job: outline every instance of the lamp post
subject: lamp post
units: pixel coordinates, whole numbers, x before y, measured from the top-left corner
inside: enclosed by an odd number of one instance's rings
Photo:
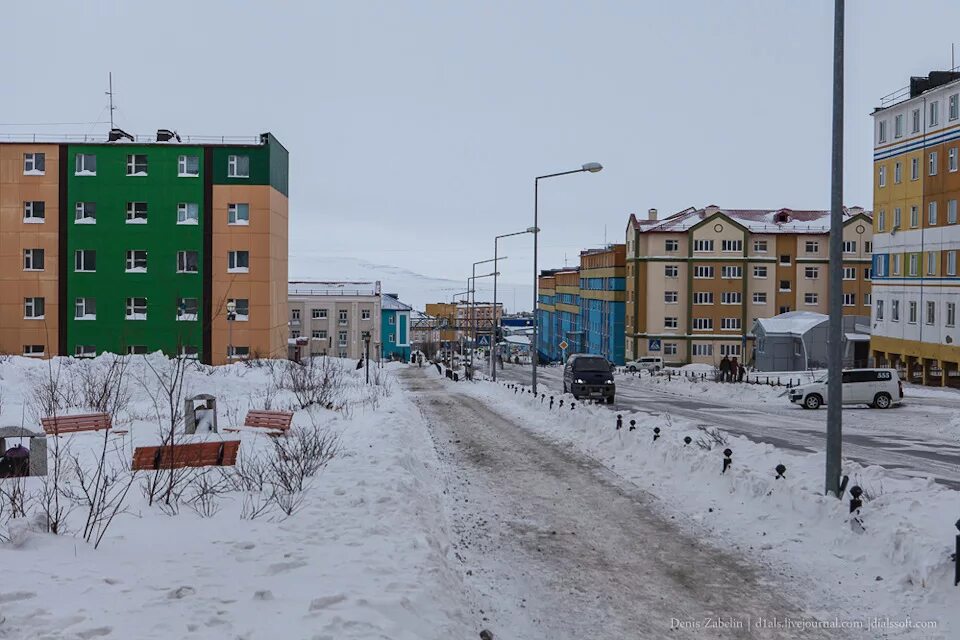
[[[448,346],[449,352],[449,364],[451,369],[453,369],[453,342],[455,341],[452,336]],[[455,305],[452,310],[451,316],[453,320],[454,332],[457,333],[456,327],[458,327],[457,320],[457,311],[458,309]],[[466,291],[453,294],[451,298],[451,305],[455,304],[456,296],[465,295],[469,296],[469,285]],[[461,355],[462,353],[462,347],[461,349]]]
[[[364,332],[365,354],[364,358],[365,372],[366,384],[369,384],[369,365],[370,343],[370,335],[368,332]]]
[[[532,391],[535,396],[537,392],[538,331],[538,316],[537,312],[538,298],[538,238],[540,230],[538,223],[538,188],[539,180],[585,172],[596,173],[603,169],[601,163],[591,162],[582,165],[580,169],[561,172],[539,176],[535,178],[535,193],[533,235],[533,326],[531,349],[532,381]]]
[[[495,236],[495,247],[494,256],[495,270],[493,284],[493,317],[491,349],[490,356],[493,381],[496,381],[496,364],[495,353],[497,345],[497,338],[499,327],[499,321],[497,311],[497,279],[498,275],[497,271],[498,249],[498,243],[499,239],[529,233],[536,233],[537,229],[534,227],[530,227],[523,231],[499,235]]]
[[[236,304],[234,300],[229,300],[226,305],[228,328],[228,363],[232,362],[233,356],[232,331],[232,325],[236,318]]]
[[[470,370],[468,370],[468,379],[472,379],[472,370],[474,362],[474,355],[476,348],[477,333],[475,307],[475,280],[487,277],[497,277],[498,273],[496,270],[494,272],[478,276],[474,275],[468,278],[468,287],[474,295],[473,304],[471,307],[471,325],[470,330],[472,345],[470,356]],[[487,260],[486,262],[490,262],[494,260]],[[502,260],[506,259],[506,257],[499,259]]]

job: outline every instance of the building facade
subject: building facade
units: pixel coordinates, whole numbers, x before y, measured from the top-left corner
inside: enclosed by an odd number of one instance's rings
[[[381,337],[382,307],[379,282],[301,281],[290,281],[288,289],[289,321],[289,339],[307,338],[310,342],[302,354],[312,356],[327,355],[335,357],[358,359],[364,355],[369,337],[369,352],[372,359],[379,361],[382,344]]]
[[[468,346],[473,335],[474,327],[478,335],[491,334],[495,316],[493,303],[479,301],[473,304],[465,300],[455,302],[428,303],[425,308],[425,314],[436,319],[439,323],[440,342],[445,348],[453,345],[457,350],[462,340]],[[503,304],[499,302],[496,305],[496,317],[500,319],[503,315]]]
[[[381,295],[381,307],[382,347],[380,351],[382,358],[389,360],[409,361],[411,352],[411,317],[412,307],[400,301],[397,295],[385,293]]]
[[[627,226],[626,309],[626,360],[648,355],[661,355],[667,363],[717,363],[725,355],[750,361],[752,336],[750,330],[755,320],[797,310],[827,312],[829,211],[759,210],[728,210],[711,205],[701,209],[689,208],[660,221],[652,208],[646,221],[631,215]],[[865,315],[871,304],[871,256],[873,233],[871,215],[859,208],[845,209],[843,233],[844,315]]]
[[[19,354],[93,356],[102,352],[183,354],[220,364],[228,358],[228,334],[232,334],[234,357],[282,357],[286,350],[286,310],[288,154],[270,133],[236,143],[181,139],[161,132],[154,138],[119,137],[119,141],[44,145],[0,143],[0,351]],[[237,305],[237,316],[228,332],[226,305],[232,299]]]
[[[904,369],[909,380],[919,375],[924,383],[947,384],[948,377],[957,375],[960,352],[957,329],[957,307],[960,302],[960,278],[957,271],[957,254],[960,249],[957,203],[960,198],[960,173],[958,167],[960,148],[960,73],[932,72],[928,77],[911,77],[909,87],[891,97],[874,112],[874,293],[871,346],[876,362]]]

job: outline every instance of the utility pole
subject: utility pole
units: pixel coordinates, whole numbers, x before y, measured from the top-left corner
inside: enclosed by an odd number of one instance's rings
[[[111,130],[114,128],[114,120],[113,113],[115,109],[113,102],[112,79],[112,72],[109,72],[108,79],[108,86],[109,88],[107,94],[109,97],[109,110]]]
[[[831,222],[829,243],[828,350],[828,382],[825,481],[825,493],[831,493],[840,498],[841,453],[842,449],[842,338],[843,334],[842,281],[843,185],[843,113],[844,91],[844,0],[835,0],[832,137]]]

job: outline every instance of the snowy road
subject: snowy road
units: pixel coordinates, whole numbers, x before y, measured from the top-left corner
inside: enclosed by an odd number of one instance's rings
[[[446,492],[458,557],[477,595],[478,614],[497,638],[578,638],[605,639],[683,637],[796,638],[797,632],[753,628],[758,617],[802,617],[799,594],[784,591],[784,580],[740,557],[712,548],[680,527],[655,499],[595,462],[531,434],[483,402],[457,391],[457,386],[436,377],[433,369],[406,369],[398,377],[419,407],[430,429],[446,475]],[[838,637],[825,630],[803,630],[803,639]],[[693,629],[711,620],[732,620],[732,627]]]
[[[920,430],[923,424],[938,420],[948,421],[947,414],[956,413],[956,401],[925,398],[908,398],[904,405],[886,411],[851,408],[844,408],[844,456],[865,465],[875,464],[914,477],[933,477],[938,483],[960,490],[960,442],[934,438]],[[618,377],[615,410],[653,414],[668,413],[693,420],[702,425],[713,426],[788,450],[814,452],[823,450],[826,411],[808,412],[785,401],[771,405],[739,405],[714,399],[702,400],[648,386],[640,388],[629,378]],[[562,368],[546,367],[539,370],[540,383],[551,393],[558,394],[562,391]],[[526,367],[512,366],[497,374],[505,379],[529,385],[531,371]],[[917,424],[917,433],[911,433],[910,424]]]

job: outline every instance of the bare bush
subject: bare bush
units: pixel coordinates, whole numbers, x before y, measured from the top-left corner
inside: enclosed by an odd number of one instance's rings
[[[154,364],[149,357],[144,357],[144,361],[152,374],[152,378],[148,377],[141,378],[141,384],[153,400],[157,421],[163,434],[164,445],[176,443],[176,429],[183,421],[182,404],[185,376],[190,361],[185,358],[163,359]],[[177,469],[173,468],[173,458],[171,455],[171,467],[167,476],[167,488],[164,499],[165,504],[170,507],[178,476]],[[152,505],[157,487],[150,483],[149,488],[149,501]],[[152,382],[156,382],[157,388],[153,388]],[[160,475],[158,468],[156,476]]]
[[[707,450],[711,450],[715,447],[727,446],[728,440],[724,433],[715,428],[701,426],[697,428],[703,433],[695,442],[701,449]]]
[[[87,360],[81,362],[76,371],[79,389],[79,397],[82,401],[83,406],[98,412],[108,413],[115,416],[126,409],[130,401],[131,393],[125,377],[130,359],[126,356],[110,355],[103,357],[97,361]],[[103,362],[109,363],[104,367]]]
[[[210,469],[196,473],[187,487],[183,496],[184,502],[187,506],[201,517],[208,518],[215,516],[220,510],[222,497],[231,490],[231,483],[229,477],[221,473],[217,473]]]
[[[294,491],[285,487],[277,486],[270,497],[272,504],[284,515],[289,517],[295,514],[303,505],[304,499],[304,495],[302,491]]]
[[[310,357],[303,365],[290,361],[286,361],[286,377],[287,387],[294,395],[298,404],[301,409],[314,405],[327,406],[333,406],[340,398],[343,388],[343,369],[339,362],[335,359]]]
[[[290,492],[299,493],[303,491],[307,480],[315,475],[337,454],[340,442],[339,436],[327,430],[312,426],[292,428],[287,437],[278,437],[273,440],[275,456],[270,460],[271,482],[281,490]]]
[[[273,495],[260,492],[249,492],[244,494],[242,504],[240,518],[246,520],[255,520],[269,515],[274,506]]]
[[[125,500],[134,481],[134,475],[125,459],[125,450],[116,446],[108,447],[109,431],[104,431],[103,444],[95,467],[92,472],[85,468],[78,456],[72,456],[72,468],[76,486],[66,485],[65,493],[78,506],[84,509],[86,513],[82,537],[88,543],[93,542],[94,548],[98,548],[105,534],[117,515],[123,512]]]
[[[26,518],[30,509],[31,497],[26,490],[26,477],[14,477],[16,478],[0,479],[0,542],[6,543],[11,541],[10,525],[13,520]]]

